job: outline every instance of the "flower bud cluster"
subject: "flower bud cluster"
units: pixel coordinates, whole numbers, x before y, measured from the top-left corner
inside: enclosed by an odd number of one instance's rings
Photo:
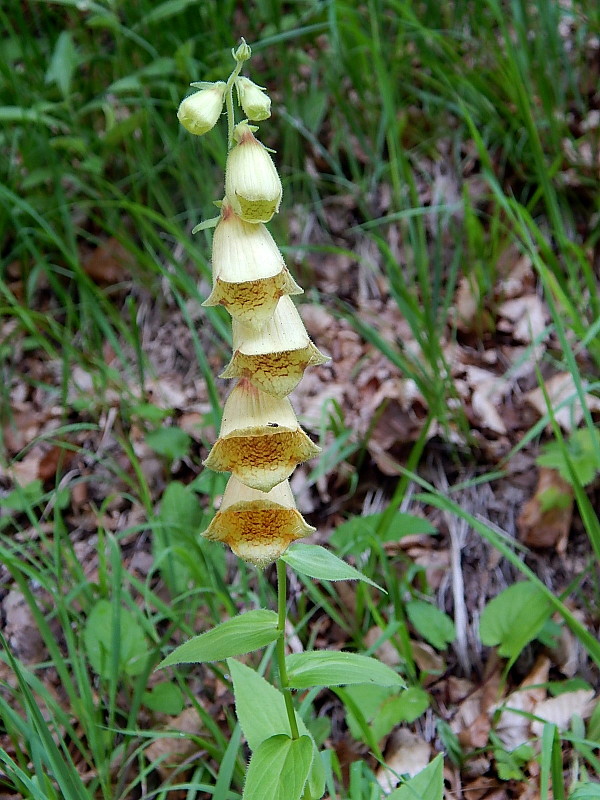
[[[303,293],[287,269],[282,256],[265,225],[279,209],[282,196],[281,181],[268,151],[254,135],[257,129],[245,121],[235,126],[226,165],[225,194],[213,238],[212,255],[213,288],[204,306],[223,305],[232,317],[233,355],[220,377],[238,379],[226,402],[219,435],[204,464],[215,471],[231,473],[219,510],[203,536],[228,544],[237,555],[261,568],[280,557],[291,542],[313,531],[296,508],[288,479],[297,465],[315,456],[320,450],[302,430],[287,395],[297,386],[306,368],[327,361],[311,341],[290,296]],[[178,115],[185,128],[193,133],[204,133],[216,123],[231,83],[235,83],[240,105],[249,120],[262,120],[270,116],[270,101],[262,88],[237,74],[239,66],[228,83],[201,84],[201,90],[182,102]],[[237,50],[233,56],[239,63],[249,58],[249,48]]]

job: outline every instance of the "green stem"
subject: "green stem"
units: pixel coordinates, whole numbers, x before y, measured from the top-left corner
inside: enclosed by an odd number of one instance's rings
[[[278,624],[279,636],[276,646],[276,654],[279,672],[281,689],[284,697],[291,733],[292,739],[299,739],[299,734],[295,712],[294,710],[285,661],[285,633],[286,611],[286,585],[287,581],[286,566],[283,561],[277,560],[277,566],[278,588]]]
[[[242,61],[238,61],[233,71],[229,77],[226,84],[225,95],[226,108],[228,128],[228,152],[233,146],[233,133],[235,122],[235,116],[233,98],[233,88],[234,82],[240,73],[244,62]]]

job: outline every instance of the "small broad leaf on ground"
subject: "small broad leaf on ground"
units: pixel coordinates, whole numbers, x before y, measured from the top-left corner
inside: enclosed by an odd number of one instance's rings
[[[544,445],[543,451],[537,459],[538,465],[558,470],[562,478],[572,486],[573,480],[572,469],[576,478],[581,485],[585,486],[592,482],[600,470],[600,463],[597,456],[600,451],[600,431],[585,427],[572,433],[565,442],[553,441]]]
[[[149,691],[143,692],[142,701],[145,706],[153,711],[175,716],[181,713],[184,707],[184,700],[182,691],[175,683],[163,682],[156,685]]]
[[[278,620],[277,614],[271,610],[258,609],[237,616],[191,639],[178,647],[159,664],[159,668],[181,663],[199,663],[224,660],[232,656],[245,654],[265,646],[279,637],[277,628]]]
[[[278,734],[263,741],[252,755],[248,769],[243,794],[243,800],[300,800],[304,790],[313,758],[313,745],[309,736],[302,736],[295,740],[284,734]]]
[[[358,684],[349,686],[345,690],[345,695],[350,697],[362,713],[374,737],[378,742],[392,730],[400,721],[413,722],[429,707],[429,696],[426,691],[418,687],[412,687],[399,692],[397,688],[384,687],[373,685]],[[353,714],[351,708],[346,707],[346,717],[351,733],[355,739],[364,739],[361,726]]]
[[[360,554],[377,542],[397,541],[408,535],[419,534],[434,534],[438,532],[431,523],[420,517],[402,512],[396,512],[387,530],[382,533],[378,532],[378,527],[384,517],[385,511],[374,514],[354,517],[339,525],[330,538],[331,544],[345,553],[350,554]]]
[[[59,88],[64,98],[69,95],[73,75],[81,60],[71,33],[65,30],[59,34],[45,77],[46,83],[50,84],[55,83]]]
[[[281,733],[290,736],[290,728],[283,695],[254,670],[234,659],[228,659],[227,664],[233,683],[237,718],[250,749],[254,752],[264,740]],[[322,797],[325,785],[325,776],[324,767],[315,744],[313,742],[313,760],[308,782],[310,796],[316,798]],[[300,736],[311,735],[300,716],[295,714]]]
[[[106,679],[110,678],[115,667],[120,675],[125,674],[132,676],[140,674],[145,668],[149,652],[144,631],[131,611],[120,607],[116,619],[112,602],[102,599],[97,602],[86,620],[83,637],[87,655],[91,665],[97,674]],[[118,657],[115,664],[115,645],[118,645]]]
[[[488,603],[481,616],[479,629],[482,643],[487,646],[498,646],[499,655],[514,660],[526,645],[536,637],[551,613],[552,607],[545,595],[533,584],[526,581],[522,581],[506,589]]]
[[[387,800],[442,800],[443,796],[443,757],[440,753],[428,766],[396,790],[389,794]]]
[[[375,659],[362,655],[348,652],[323,650],[289,655],[286,660],[290,688],[301,689],[317,686],[335,686],[353,684],[374,684],[384,686],[405,686],[402,678],[391,668]]]
[[[191,444],[191,437],[179,427],[163,427],[147,433],[145,438],[147,445],[159,455],[174,460],[181,458],[188,454]]]
[[[363,581],[385,592],[385,590],[365,575],[321,546],[304,544],[295,544],[281,557],[290,567],[299,572],[315,579],[332,581],[345,580],[358,580]]]
[[[189,545],[195,543],[195,536],[201,528],[203,513],[198,497],[191,489],[180,482],[174,481],[169,484],[162,497],[159,516],[153,523],[152,552],[172,595],[175,596],[185,591],[192,576],[192,563],[194,554]]]
[[[419,600],[414,600],[406,603],[406,612],[411,623],[422,637],[434,647],[439,650],[445,650],[448,644],[456,639],[456,632],[454,624],[450,617],[435,606],[425,601]]]

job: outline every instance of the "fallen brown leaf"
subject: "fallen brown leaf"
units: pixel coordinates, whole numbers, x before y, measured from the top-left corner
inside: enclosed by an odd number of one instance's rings
[[[556,420],[565,431],[570,431],[578,427],[583,418],[583,412],[571,373],[558,373],[545,382],[545,390],[551,403]],[[528,392],[524,396],[526,401],[532,405],[542,417],[547,413],[547,406],[544,391],[539,387]],[[586,392],[585,397],[586,405],[590,411],[600,411],[600,398]],[[568,398],[572,400],[561,408],[557,407]]]
[[[555,547],[558,554],[565,554],[573,513],[573,488],[560,475],[555,469],[540,468],[535,493],[524,506],[517,519],[519,538],[528,546],[536,548]],[[548,502],[555,498],[548,508]]]
[[[376,774],[377,781],[384,791],[389,793],[398,785],[398,781],[394,773],[413,777],[424,769],[430,762],[431,746],[420,737],[414,734],[406,728],[400,728],[391,735],[385,755],[385,761],[387,768],[380,767]]]

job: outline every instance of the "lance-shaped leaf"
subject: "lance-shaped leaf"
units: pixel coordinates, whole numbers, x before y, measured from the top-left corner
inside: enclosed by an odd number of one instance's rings
[[[191,639],[178,647],[159,664],[159,668],[181,663],[199,663],[224,660],[232,656],[244,654],[258,649],[276,640],[281,633],[277,630],[278,618],[275,612],[263,609],[258,609],[241,614]]]
[[[385,593],[385,590],[362,573],[321,546],[306,544],[297,544],[282,556],[283,560],[296,571],[317,579],[333,581],[342,580],[358,580],[366,582]]]
[[[372,658],[358,654],[340,651],[331,651],[323,650],[288,655],[286,661],[290,688],[303,689],[315,686],[333,686],[355,684],[374,684],[384,686],[405,686],[403,679],[387,665]]]
[[[254,670],[234,659],[229,659],[227,663],[233,682],[237,718],[251,750],[255,751],[267,738],[280,734],[291,735],[290,726],[283,695]],[[316,745],[313,739],[313,760],[308,782],[308,790],[311,798],[322,798],[325,786],[325,772]],[[294,712],[300,736],[311,736],[302,718]]]
[[[266,492],[289,477],[297,465],[317,455],[321,451],[301,429],[290,402],[287,398],[276,398],[261,391],[244,378],[235,387],[226,401],[219,437],[204,463],[210,470],[231,472],[245,485]]]
[[[272,317],[279,299],[285,295],[303,293],[301,289],[290,276],[282,256],[269,232],[264,225],[246,223],[236,215],[228,202],[224,200],[221,211],[221,218],[214,231],[212,253],[213,289],[203,306],[224,305],[232,316],[245,324],[258,329]]]
[[[312,343],[298,312],[290,297],[284,295],[279,301],[272,317],[258,330],[235,319],[232,326],[234,354],[230,362],[220,376],[225,378],[246,377],[257,387],[268,394],[278,397],[285,397],[295,388],[301,379],[306,368],[325,363],[328,359]]]
[[[246,486],[232,476],[229,480],[223,496],[221,507],[203,534],[207,539],[223,542],[229,546],[236,555],[260,568],[264,568],[283,554],[291,542],[316,531],[309,525],[298,511],[288,481],[279,484],[267,493]]]
[[[278,734],[263,741],[252,755],[248,769],[242,799],[247,800],[300,800],[309,775],[313,758],[313,744],[309,736],[302,736],[295,740],[284,734]]]

